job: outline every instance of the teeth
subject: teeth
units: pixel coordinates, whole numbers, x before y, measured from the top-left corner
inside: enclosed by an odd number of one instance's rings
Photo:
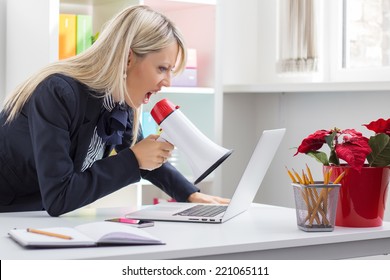
[[[153,92],[149,92],[145,95],[144,102],[145,103],[147,103],[149,101],[150,97]]]

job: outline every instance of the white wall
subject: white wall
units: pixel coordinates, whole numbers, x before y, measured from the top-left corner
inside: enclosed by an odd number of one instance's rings
[[[259,63],[257,63],[258,57],[258,41],[259,35],[258,28],[258,6],[260,1],[254,0],[236,1],[230,0],[219,1],[218,8],[221,9],[221,34],[219,35],[223,40],[220,51],[222,52],[223,58],[221,62],[224,65],[219,69],[223,69],[223,84],[243,84],[252,83],[257,79],[259,70],[258,69]],[[230,67],[230,69],[225,68]]]
[[[0,108],[2,108],[3,100],[5,96],[5,62],[6,56],[5,56],[6,34],[6,0],[0,0]]]
[[[11,91],[24,80],[44,66],[58,59],[58,24],[59,0],[37,0],[33,1],[27,0],[10,0],[7,2],[6,41],[6,89],[7,93]]]
[[[313,159],[305,155],[293,156],[302,139],[318,129],[329,129],[334,127],[345,128],[354,128],[361,131],[367,136],[372,135],[362,124],[367,123],[378,118],[390,118],[390,88],[387,92],[321,92],[225,93],[223,97],[223,146],[235,149],[234,154],[222,165],[222,195],[230,197],[248,161],[252,151],[262,130],[283,127],[288,128],[285,137],[256,198],[256,202],[292,207],[295,207],[290,180],[285,170],[285,166],[299,170],[304,169],[306,163],[310,166],[315,178],[321,178],[321,165]],[[265,81],[270,82],[272,76],[276,54],[275,45],[276,15],[274,1],[245,1],[246,5],[242,7],[242,2],[231,0],[226,0],[221,2],[222,13],[225,17],[221,25],[225,27],[223,34],[223,69],[224,85],[233,84],[259,84]],[[385,219],[390,221],[390,207],[386,208]],[[243,10],[248,11],[248,19]]]

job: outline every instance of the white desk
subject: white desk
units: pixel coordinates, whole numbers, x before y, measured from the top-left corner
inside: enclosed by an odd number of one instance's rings
[[[223,224],[198,224],[174,222],[156,222],[154,227],[144,229],[167,243],[166,245],[81,248],[53,249],[24,249],[8,237],[7,233],[10,228],[71,226],[94,221],[101,221],[107,218],[118,217],[127,213],[129,209],[120,208],[100,209],[82,209],[57,218],[49,217],[46,212],[0,213],[0,259],[170,259],[337,259],[378,255],[390,253],[390,223],[384,223],[383,227],[371,228],[350,228],[336,227],[333,232],[303,232],[296,227],[295,209],[254,204],[249,210]]]

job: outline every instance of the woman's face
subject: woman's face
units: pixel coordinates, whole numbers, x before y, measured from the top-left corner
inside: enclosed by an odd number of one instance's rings
[[[127,90],[130,96],[126,96],[126,103],[131,107],[138,108],[143,104],[147,104],[152,94],[154,94],[161,90],[162,87],[169,87],[171,82],[171,73],[174,66],[175,66],[178,55],[179,49],[177,42],[173,42],[167,47],[157,52],[150,53],[141,58],[137,57],[131,52],[129,57],[130,61],[127,68],[127,76],[126,80]]]

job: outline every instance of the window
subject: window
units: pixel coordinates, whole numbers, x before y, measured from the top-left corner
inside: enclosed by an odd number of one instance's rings
[[[343,55],[343,59],[342,64],[343,68],[356,68],[379,67],[386,67],[390,65],[390,17],[389,2],[380,0],[360,0],[358,1],[344,0],[343,9]]]
[[[329,0],[325,1],[313,0],[304,3],[312,3],[311,12],[311,22],[317,22],[310,30],[315,30],[315,36],[294,36],[294,40],[302,40],[298,42],[292,41],[291,30],[298,34],[304,18],[299,13],[300,9],[297,9],[297,20],[291,21],[288,15],[292,11],[291,7],[301,3],[292,0],[279,0],[278,9],[279,17],[278,21],[279,27],[277,63],[277,76],[279,81],[294,76],[294,81],[306,81],[310,81],[333,82],[390,81],[390,0]],[[290,67],[281,72],[281,64],[285,67],[288,56],[283,54],[296,53],[297,47],[309,42],[308,38],[317,38],[318,48],[314,49],[318,55],[314,61],[318,63],[318,67],[314,67],[310,74],[310,69],[306,68],[302,71]],[[301,51],[297,54],[291,57],[300,59]],[[304,10],[306,14],[309,10],[306,5]],[[306,27],[304,34],[309,34]],[[294,31],[293,25],[299,31]],[[305,62],[310,62],[307,56]]]
[[[333,1],[328,10],[329,14],[325,17],[329,22],[330,28],[329,33],[330,51],[329,55],[330,67],[330,81],[390,81],[390,2],[381,0],[344,0],[342,1]]]

